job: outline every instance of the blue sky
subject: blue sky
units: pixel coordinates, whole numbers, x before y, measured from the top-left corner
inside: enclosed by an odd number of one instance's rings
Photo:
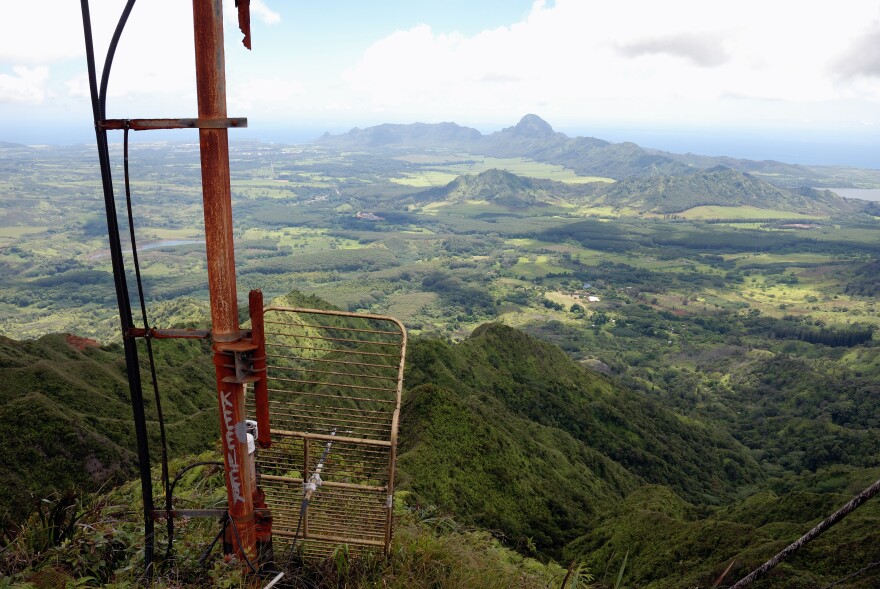
[[[252,127],[246,136],[299,142],[326,130],[336,131],[384,122],[453,121],[489,132],[510,125],[529,111],[540,115],[561,131],[632,141],[665,148],[673,138],[679,151],[725,150],[718,137],[733,137],[741,147],[764,137],[797,143],[808,160],[811,146],[839,145],[841,153],[875,148],[880,111],[880,6],[868,0],[842,0],[833,4],[781,0],[670,0],[662,2],[644,0],[466,1],[393,0],[351,1],[252,0],[254,52],[244,51],[230,18],[226,42],[230,116],[248,116]],[[90,141],[90,112],[84,85],[85,64],[78,3],[73,0],[37,0],[4,6],[6,28],[0,39],[0,139],[30,143]],[[110,117],[193,116],[195,109],[190,1],[186,0],[138,0],[116,59],[110,90]],[[91,0],[99,54],[103,52],[124,0]]]

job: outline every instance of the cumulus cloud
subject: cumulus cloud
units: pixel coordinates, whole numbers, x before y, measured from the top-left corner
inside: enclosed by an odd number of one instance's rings
[[[518,22],[469,34],[433,28],[428,24],[408,27],[368,42],[363,40],[370,31],[339,41],[339,50],[312,54],[283,50],[295,27],[283,18],[283,0],[250,0],[257,48],[263,31],[272,50],[247,54],[240,46],[233,0],[225,0],[227,62],[230,114],[256,116],[258,108],[280,117],[287,111],[337,113],[349,120],[451,120],[508,124],[526,112],[536,112],[555,123],[583,120],[623,121],[646,118],[665,122],[731,119],[749,109],[773,109],[780,118],[805,113],[810,105],[880,101],[880,58],[874,48],[880,44],[880,11],[875,0],[844,0],[831,8],[824,4],[741,0],[734,2],[627,0],[575,0],[537,1]],[[113,65],[108,116],[193,116],[196,111],[191,2],[179,0],[141,0],[136,5]],[[78,1],[72,0],[32,0],[4,5],[4,34],[0,36],[0,94],[5,102],[32,102],[85,104],[84,52]],[[102,57],[125,0],[91,0],[97,54]],[[846,116],[865,118],[867,109]]]
[[[41,64],[73,57],[82,54],[84,50],[79,2],[52,2],[51,8],[47,7],[47,2],[29,1],[31,2],[4,2],[2,8],[3,32],[0,36],[0,63]]]
[[[268,7],[263,0],[251,0],[250,5],[251,21],[258,20],[267,25],[274,25],[281,22],[281,15]],[[226,0],[223,5],[224,13],[224,17],[227,27],[237,26],[238,20],[238,12],[233,0]]]
[[[230,109],[239,109],[249,112],[255,110],[265,113],[266,110],[272,110],[289,106],[294,100],[304,94],[304,86],[299,80],[285,79],[277,76],[270,78],[252,78],[244,81],[233,89],[230,89],[229,104]]]
[[[841,79],[852,79],[860,76],[869,77],[880,77],[880,53],[878,49],[880,45],[880,21],[874,21],[871,29],[855,39],[852,45],[831,66],[831,71]]]
[[[30,68],[20,65],[12,68],[13,74],[0,73],[0,103],[35,104],[40,104],[45,100],[46,94],[45,85],[49,77],[49,68],[44,66]]]
[[[264,24],[273,25],[278,23],[282,20],[280,14],[271,10],[262,0],[252,0],[250,5],[251,13],[261,19]]]
[[[720,38],[714,35],[686,33],[676,35],[659,37],[632,42],[619,48],[621,54],[628,57],[638,57],[648,55],[666,55],[686,59],[698,66],[709,67],[721,65],[728,60],[728,55]]]
[[[109,88],[108,116],[193,116],[196,110],[193,45],[192,4],[178,0],[143,0],[136,3],[121,40],[113,65]],[[85,75],[85,54],[80,3],[69,0],[46,1],[9,2],[3,8],[4,32],[0,37],[0,68],[22,65],[30,68],[28,75],[5,73],[0,80],[3,101],[32,102],[47,101],[47,88],[55,88],[56,93],[79,99],[88,95]],[[126,0],[90,0],[90,11],[99,72],[110,39]],[[262,0],[251,0],[253,21],[269,25],[279,23],[282,18]],[[234,51],[232,41],[237,31],[237,21],[227,25],[227,53]],[[233,0],[224,1],[224,10],[235,10]],[[34,72],[40,72],[43,78],[34,78]]]
[[[830,62],[847,48],[848,39],[877,14],[876,4],[868,0],[851,0],[832,10],[821,5],[742,0],[734,4],[688,0],[671,0],[667,2],[558,0],[552,5],[537,1],[522,22],[472,35],[435,32],[427,24],[396,32],[372,44],[343,76],[351,91],[379,111],[431,109],[439,116],[461,113],[508,118],[539,109],[549,117],[556,113],[572,118],[586,115],[623,118],[635,114],[657,116],[699,116],[701,110],[716,115],[730,97],[737,96],[735,108],[741,109],[744,101],[806,103],[826,102],[853,95],[864,96],[871,89],[843,86],[827,71]],[[851,70],[863,73],[880,71],[880,57],[865,48],[878,42],[873,37],[856,50],[862,59],[849,59]]]
[[[86,74],[82,73],[73,77],[65,82],[65,86],[67,90],[68,95],[77,98],[90,98],[90,91],[88,78]]]

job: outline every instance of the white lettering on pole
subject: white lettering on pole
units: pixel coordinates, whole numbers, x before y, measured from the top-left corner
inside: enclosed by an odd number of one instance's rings
[[[238,502],[245,502],[244,498],[241,492],[241,484],[240,468],[237,457],[236,438],[235,432],[237,424],[233,423],[233,405],[230,399],[231,391],[223,391],[221,399],[225,433],[226,458],[228,466],[228,475],[229,483],[232,493],[233,501]]]

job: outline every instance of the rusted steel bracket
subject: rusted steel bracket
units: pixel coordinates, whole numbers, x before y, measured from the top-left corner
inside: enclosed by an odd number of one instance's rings
[[[256,359],[254,353],[260,347],[249,338],[243,338],[234,342],[215,342],[214,349],[217,352],[232,356],[234,363],[224,365],[228,368],[234,369],[234,375],[227,376],[223,377],[222,382],[240,384],[258,382],[262,377],[254,366]],[[264,367],[261,372],[266,372]]]
[[[211,337],[210,330],[167,329],[160,329],[152,328],[148,329],[133,327],[126,330],[126,337],[147,337],[155,339],[207,339]]]
[[[173,129],[184,129],[189,128],[210,129],[247,128],[248,124],[246,117],[236,118],[168,118],[146,119],[105,119],[99,122],[98,127],[105,130],[120,130],[127,129],[135,131]]]
[[[238,9],[238,13],[239,27],[244,36],[242,40],[243,45],[251,51],[250,11],[250,0],[235,0],[235,5]]]

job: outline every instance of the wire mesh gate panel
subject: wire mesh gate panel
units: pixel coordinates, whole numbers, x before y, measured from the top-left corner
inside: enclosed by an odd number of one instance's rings
[[[256,463],[260,484],[273,517],[273,535],[278,542],[292,541],[299,526],[299,543],[306,554],[325,555],[343,543],[354,549],[373,547],[389,550],[392,534],[392,503],[396,456],[397,434],[406,343],[405,327],[394,318],[323,310],[268,307],[264,312],[271,447],[257,450]],[[305,487],[317,474],[320,481],[299,521]],[[249,401],[249,415],[254,416],[253,401]]]

